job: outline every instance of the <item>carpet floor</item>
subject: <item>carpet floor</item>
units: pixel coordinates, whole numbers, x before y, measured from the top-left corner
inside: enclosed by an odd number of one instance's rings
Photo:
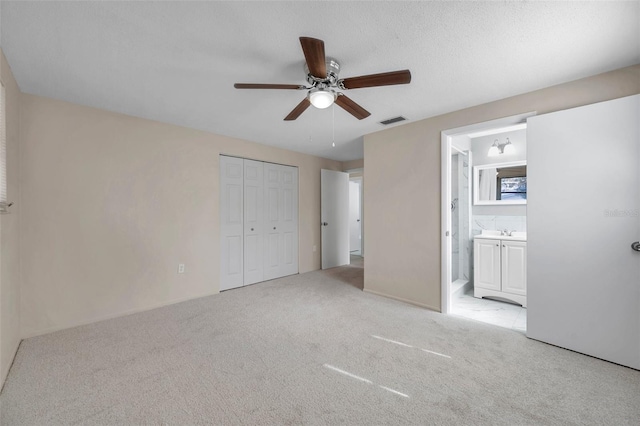
[[[154,310],[23,340],[0,398],[0,421],[1,425],[124,425],[128,424],[215,425],[323,424],[536,425],[583,425],[588,424],[637,425],[640,414],[640,372],[528,339],[519,332],[441,314],[360,291],[363,268],[356,265],[282,278]]]

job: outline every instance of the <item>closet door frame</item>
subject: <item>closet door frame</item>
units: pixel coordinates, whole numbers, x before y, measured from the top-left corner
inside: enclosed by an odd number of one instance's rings
[[[299,273],[299,172],[298,167],[250,159],[220,153],[220,222],[221,244],[220,291]],[[223,173],[229,164],[241,165],[241,175],[238,182],[236,171],[233,175],[236,180],[232,183],[234,201],[238,196],[237,191],[239,186],[240,206],[237,202],[230,206],[228,182]],[[229,213],[226,209],[232,207],[241,211],[241,222],[239,231],[234,228],[231,237],[228,231]],[[247,164],[257,166],[259,162],[262,167],[262,180],[253,173],[248,171]],[[253,253],[253,257],[246,251],[257,244],[263,249]],[[236,272],[230,277],[228,272],[231,268],[235,272],[240,267],[240,278]],[[254,194],[248,195],[247,191],[255,188]],[[237,255],[239,235],[239,244],[240,256]],[[248,184],[248,180],[253,180],[254,185]],[[235,249],[234,253],[229,252],[230,247]],[[256,261],[260,261],[260,267],[256,267]],[[268,181],[271,175],[271,187]],[[230,246],[230,237],[234,244]],[[235,220],[234,227],[238,225]]]

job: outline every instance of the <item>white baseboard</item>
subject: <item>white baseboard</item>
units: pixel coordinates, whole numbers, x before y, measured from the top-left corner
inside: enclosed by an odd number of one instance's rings
[[[421,307],[437,312],[441,312],[440,308],[438,308],[425,304],[406,299],[399,297],[368,289],[364,288],[363,291],[380,296],[392,299],[413,305]]]
[[[178,299],[149,306],[116,313],[83,321],[81,321],[60,326],[56,326],[36,331],[27,332],[22,335],[22,339],[26,339],[59,331],[85,325],[116,318],[147,311],[187,301],[218,294],[220,293],[217,291],[196,296]]]

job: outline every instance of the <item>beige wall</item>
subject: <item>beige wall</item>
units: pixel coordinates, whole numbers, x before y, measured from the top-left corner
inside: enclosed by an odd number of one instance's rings
[[[365,225],[366,243],[365,290],[403,300],[440,311],[441,267],[440,251],[441,237],[441,131],[532,111],[542,114],[640,93],[640,65],[626,68],[497,101],[396,127],[364,136],[364,156],[367,172],[364,201],[367,218]]]
[[[22,237],[22,332],[25,337],[189,299],[217,293],[219,286],[219,153],[299,166],[300,205],[299,234],[299,269],[300,273],[320,269],[320,250],[312,252],[313,245],[320,245],[320,168],[342,170],[342,163],[204,132],[136,118],[40,97],[22,94],[21,167],[22,197],[21,223]],[[186,265],[185,275],[177,275],[178,262]]]
[[[342,163],[343,165],[343,171],[353,170],[356,169],[360,169],[364,167],[364,159],[355,159],[357,160],[346,161]]]
[[[19,272],[19,224],[20,198],[18,182],[19,176],[19,108],[20,92],[4,55],[0,49],[0,77],[5,87],[5,91],[7,112],[6,117],[7,135],[7,172],[8,186],[7,190],[8,200],[15,203],[10,209],[10,213],[0,215],[0,389],[8,372],[20,342],[20,317],[19,313],[20,299]]]

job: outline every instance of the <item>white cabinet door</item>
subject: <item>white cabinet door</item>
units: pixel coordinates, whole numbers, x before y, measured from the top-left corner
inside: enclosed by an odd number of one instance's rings
[[[263,262],[262,260],[264,248],[263,241],[264,223],[263,214],[263,196],[264,192],[263,187],[263,162],[244,159],[244,281],[244,286],[258,282],[263,281]]]
[[[529,118],[527,127],[528,183],[528,292],[527,335],[532,338],[640,370],[640,252],[634,251],[630,244],[640,238],[640,142],[640,94],[614,100]]]
[[[349,173],[321,169],[321,217],[322,269],[326,269],[350,264],[349,244]]]
[[[474,267],[475,271],[474,275],[475,279],[474,286],[477,287],[497,291],[501,290],[500,240],[482,239],[475,238],[474,243]]]
[[[526,242],[506,241],[501,241],[502,246],[501,257],[502,272],[501,276],[502,280],[502,291],[508,293],[526,296]]]
[[[239,158],[220,156],[220,224],[221,240],[220,291],[243,286],[243,160]]]

